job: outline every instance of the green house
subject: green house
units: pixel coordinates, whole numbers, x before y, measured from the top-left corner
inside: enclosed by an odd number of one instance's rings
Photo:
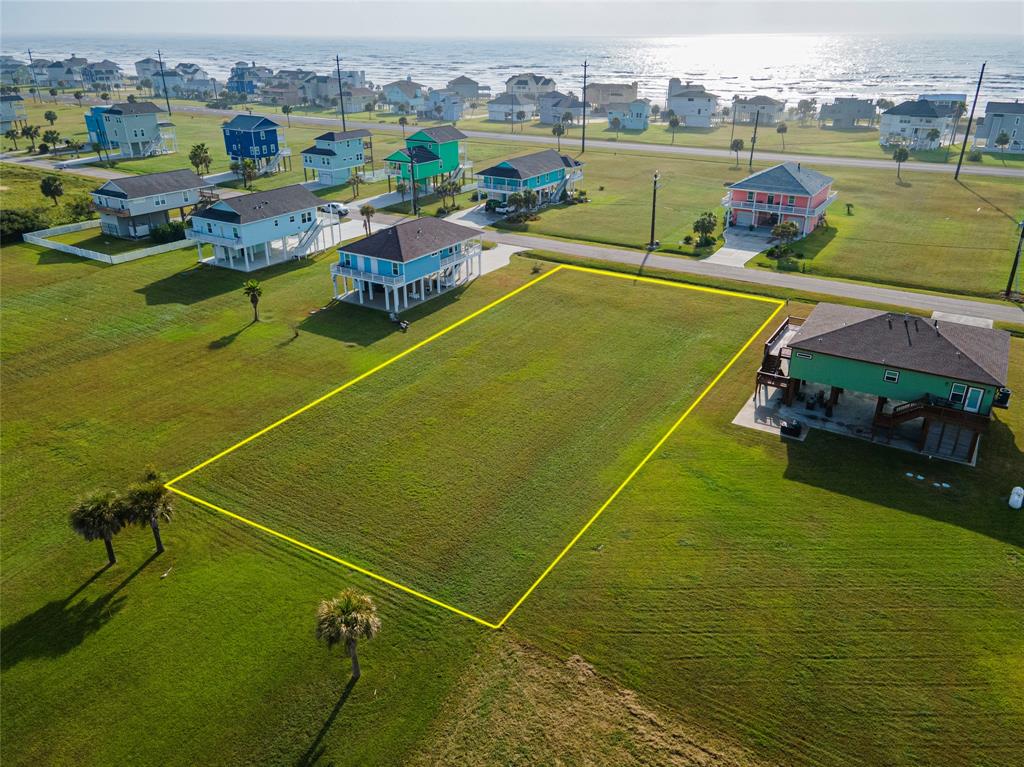
[[[419,130],[405,138],[406,146],[385,157],[388,174],[408,183],[415,176],[416,183],[424,189],[441,179],[459,178],[469,166],[465,156],[463,144],[467,136],[452,125],[442,125]]]
[[[914,437],[919,452],[973,463],[980,437],[988,426],[994,408],[1006,407],[1009,400],[1008,380],[1010,333],[977,325],[822,303],[804,321],[789,317],[767,342],[757,384],[782,389],[784,405],[792,407],[810,391],[822,392],[820,406],[828,418],[852,420],[858,403],[870,402],[874,406],[866,429],[871,435],[891,439],[895,431],[920,426]]]

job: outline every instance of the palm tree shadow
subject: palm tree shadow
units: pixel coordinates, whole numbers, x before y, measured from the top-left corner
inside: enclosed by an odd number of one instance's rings
[[[65,598],[51,601],[35,611],[0,629],[0,669],[6,670],[29,658],[57,658],[72,650],[89,636],[97,631],[118,613],[124,605],[125,598],[117,594],[147,567],[158,555],[154,553],[109,592],[93,600],[85,599],[73,600],[110,568],[109,564],[103,567]]]
[[[214,350],[224,348],[231,344],[234,340],[255,323],[254,319],[233,333],[228,334],[212,341],[208,345],[209,349]]]
[[[321,745],[323,740],[331,728],[339,713],[349,697],[358,679],[351,677],[341,695],[308,749],[299,759],[296,763],[296,767],[311,767],[318,764],[327,747]]]

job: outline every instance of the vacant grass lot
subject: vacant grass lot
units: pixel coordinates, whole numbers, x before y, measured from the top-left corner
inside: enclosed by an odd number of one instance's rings
[[[496,624],[700,391],[776,306],[766,302],[563,270],[183,480],[179,486],[186,491]],[[225,447],[215,441],[211,454]],[[266,413],[268,423],[281,414]]]
[[[796,447],[729,423],[750,391],[760,351],[756,343],[500,632],[493,632],[183,502],[164,533],[168,553],[153,561],[149,531],[127,530],[114,540],[120,563],[104,570],[102,544],[78,541],[67,527],[67,508],[94,487],[122,487],[150,460],[168,471],[206,458],[212,442],[230,444],[323,392],[326,381],[345,381],[532,278],[529,262],[519,261],[417,311],[403,336],[381,314],[344,306],[312,314],[330,295],[327,258],[262,272],[264,321],[252,326],[240,274],[194,266],[188,249],[110,268],[25,245],[3,250],[2,383],[4,391],[0,653],[4,703],[0,759],[9,765],[382,764],[451,762],[538,764],[582,752],[595,765],[699,764],[705,747],[745,765],[1016,765],[1023,727],[1024,517],[1006,508],[1005,497],[1021,473],[1024,408],[998,412],[975,469],[930,462],[877,446],[816,434]],[[383,620],[381,637],[360,647],[364,678],[346,694],[346,661],[312,639],[315,602],[347,585],[373,595]],[[1024,391],[1024,342],[1014,340],[1010,386]],[[953,485],[945,494],[931,488],[933,478]],[[928,482],[907,481],[907,470],[925,474]]]

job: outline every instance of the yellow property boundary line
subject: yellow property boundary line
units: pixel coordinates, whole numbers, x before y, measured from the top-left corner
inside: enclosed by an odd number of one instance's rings
[[[504,295],[354,378],[170,480],[164,486],[181,497],[243,523],[306,551],[336,563],[491,629],[501,628],[671,436],[771,322],[786,303],[782,300],[715,288],[692,285],[655,278],[567,264],[562,264]],[[575,271],[757,301],[777,305],[772,313],[746,341],[582,527],[509,610],[497,623],[488,621],[358,565],[314,547],[299,540],[223,508],[175,487],[176,483],[361,381],[538,283],[563,270]]]

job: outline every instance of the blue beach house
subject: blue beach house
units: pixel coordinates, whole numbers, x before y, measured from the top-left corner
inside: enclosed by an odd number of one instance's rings
[[[119,147],[116,142],[111,141],[107,133],[103,117],[104,113],[110,108],[108,105],[93,106],[85,115],[84,118],[90,144],[98,144],[103,150],[115,150]]]
[[[573,158],[549,149],[503,161],[478,173],[478,189],[487,194],[489,199],[505,202],[510,194],[530,189],[537,193],[539,205],[557,202],[574,194],[576,183],[583,178],[582,163]]]
[[[267,117],[256,115],[238,115],[222,126],[226,153],[232,161],[253,160],[262,174],[273,172],[278,169],[284,159],[290,157],[291,151],[286,142],[283,127]]]
[[[305,181],[311,176],[322,185],[336,185],[344,183],[351,177],[353,170],[362,168],[366,162],[366,150],[372,142],[371,132],[365,129],[358,129],[347,131],[331,131],[316,137],[312,146],[301,151]]]

